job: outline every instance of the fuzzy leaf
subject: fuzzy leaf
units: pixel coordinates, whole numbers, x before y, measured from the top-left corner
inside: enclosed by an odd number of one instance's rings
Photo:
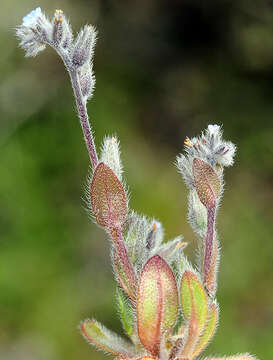
[[[238,355],[232,356],[216,357],[207,357],[202,360],[256,360],[256,358],[248,354],[240,354]]]
[[[137,297],[137,316],[138,334],[141,341],[145,348],[153,355],[158,355],[161,336],[167,330],[174,325],[178,314],[178,296],[177,287],[174,275],[170,267],[160,256],[156,255],[148,260],[142,272],[139,285]]]
[[[185,317],[189,322],[194,315],[196,318],[200,334],[203,330],[207,319],[208,307],[207,298],[203,286],[198,278],[193,272],[189,271],[185,271],[182,278],[180,291],[182,308]]]
[[[206,347],[213,336],[215,332],[218,321],[219,315],[219,311],[218,307],[216,303],[212,303],[209,307],[208,319],[206,325],[205,329],[199,340],[199,341],[193,354],[193,357],[197,356]]]
[[[193,171],[195,187],[198,194],[200,200],[204,206],[209,207],[215,207],[217,198],[220,194],[221,188],[221,183],[219,177],[210,165],[204,161],[198,158],[194,158],[193,163]]]
[[[125,357],[133,357],[135,354],[134,347],[129,343],[121,338],[113,332],[107,329],[102,325],[95,320],[91,320],[87,319],[80,324],[80,329],[85,339],[92,345],[96,346],[101,350],[118,356]]]
[[[101,162],[97,166],[92,179],[90,190],[91,203],[93,212],[99,225],[109,228],[120,228],[126,219],[127,211],[127,200],[125,191],[121,183],[110,167]]]
[[[123,327],[128,336],[131,336],[133,333],[133,324],[134,320],[131,306],[130,305],[129,300],[122,289],[118,287],[117,292],[117,297],[120,317],[123,325]]]

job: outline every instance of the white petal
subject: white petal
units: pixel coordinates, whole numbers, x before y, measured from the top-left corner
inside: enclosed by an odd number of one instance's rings
[[[42,16],[42,12],[40,7],[35,8],[37,9],[31,11],[28,15],[26,15],[23,19],[22,25],[28,27],[32,27],[36,25],[38,19]]]

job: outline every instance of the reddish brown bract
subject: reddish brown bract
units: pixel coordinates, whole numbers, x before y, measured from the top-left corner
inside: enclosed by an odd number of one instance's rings
[[[206,208],[210,207],[214,207],[216,204],[216,200],[220,194],[221,188],[221,183],[219,177],[210,165],[204,161],[198,158],[194,158],[193,163],[193,171],[194,179],[196,190],[200,200]]]
[[[90,188],[90,196],[92,209],[98,224],[109,229],[114,228],[120,228],[126,219],[127,211],[127,202],[125,190],[115,174],[108,166],[103,163],[99,163],[94,173]]]

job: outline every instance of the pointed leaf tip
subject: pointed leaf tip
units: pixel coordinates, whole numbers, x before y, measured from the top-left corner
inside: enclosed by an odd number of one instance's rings
[[[221,184],[220,180],[218,176],[214,170],[209,164],[202,160],[194,157],[193,164],[193,171],[194,179],[196,190],[200,200],[204,206],[209,207],[213,207],[216,205],[216,201],[220,194],[221,190]]]
[[[209,305],[208,317],[205,328],[198,342],[192,357],[195,357],[203,351],[210,341],[215,333],[218,322],[219,316],[219,309],[217,303],[213,303]]]
[[[140,279],[137,297],[137,322],[139,338],[144,347],[153,355],[157,356],[159,352],[159,346],[161,337],[163,333],[174,325],[178,314],[178,295],[176,281],[173,272],[169,266],[160,256],[156,255],[149,259],[143,269]]]
[[[129,343],[121,338],[113,332],[107,329],[102,325],[95,320],[91,320],[87,319],[80,324],[80,329],[83,336],[90,344],[95,346],[101,350],[118,356],[125,357],[133,357],[135,354],[134,347]]]
[[[125,191],[121,183],[110,167],[101,162],[96,168],[93,176],[90,188],[90,198],[93,212],[99,225],[109,228],[121,227],[126,218],[127,212],[127,200]]]
[[[134,318],[133,314],[132,309],[129,302],[130,301],[127,297],[124,292],[121,288],[117,288],[117,297],[119,309],[119,312],[122,324],[124,329],[128,336],[130,336],[133,334]]]
[[[183,312],[186,319],[190,321],[193,316],[196,318],[200,334],[203,330],[207,319],[208,307],[207,298],[203,287],[201,283],[196,274],[190,271],[185,271],[182,278],[181,283],[180,291],[181,297],[181,303]]]

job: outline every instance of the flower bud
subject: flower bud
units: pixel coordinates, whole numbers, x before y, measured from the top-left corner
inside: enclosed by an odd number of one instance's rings
[[[101,152],[101,161],[111,168],[120,181],[122,180],[122,165],[121,161],[120,156],[119,142],[116,137],[112,136],[113,137],[107,136],[104,140]]]
[[[96,40],[96,32],[93,26],[89,25],[85,25],[83,29],[80,32],[77,37],[72,54],[72,62],[76,69],[82,66],[87,62],[91,61]]]
[[[92,64],[91,64],[88,62],[87,61],[80,69],[79,74],[81,90],[82,94],[85,99],[89,99],[92,97],[94,88],[95,86],[95,76],[93,75],[92,68]]]
[[[53,22],[53,31],[52,38],[55,45],[59,45],[61,42],[63,38],[64,34],[63,19],[64,19],[62,10],[56,10]]]
[[[190,191],[189,198],[189,203],[188,220],[191,225],[193,229],[199,236],[204,237],[206,232],[207,226],[207,212],[206,208],[201,202],[195,189]]]

